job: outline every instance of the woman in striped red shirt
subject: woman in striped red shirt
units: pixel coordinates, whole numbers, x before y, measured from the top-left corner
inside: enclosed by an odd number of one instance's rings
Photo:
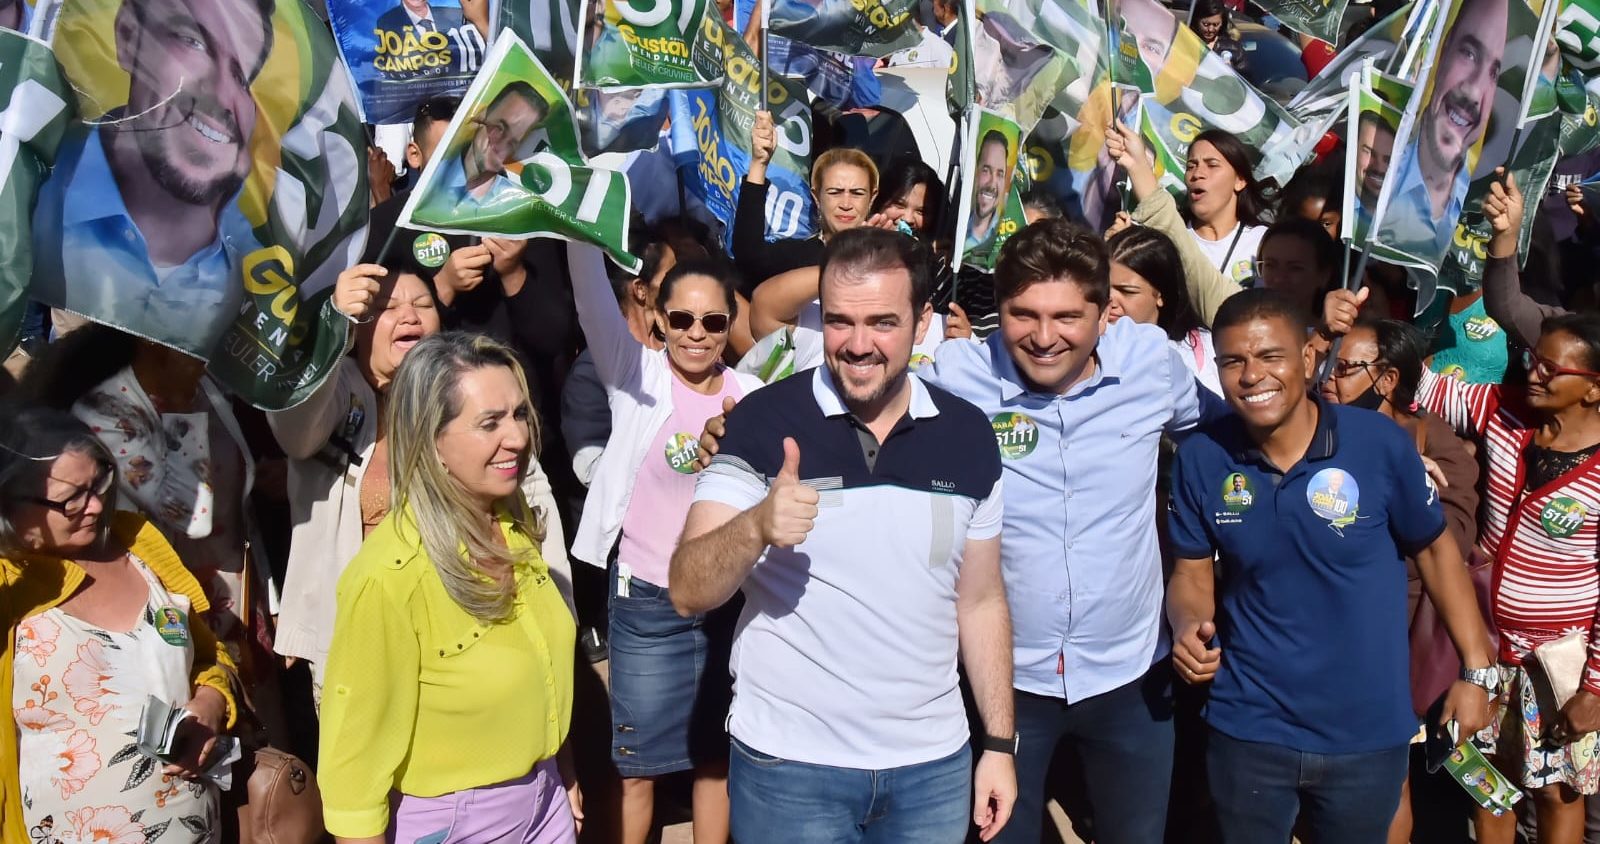
[[[1486,459],[1485,490],[1478,545],[1494,561],[1493,614],[1501,637],[1502,715],[1474,739],[1505,772],[1533,792],[1541,842],[1580,842],[1585,814],[1581,797],[1600,788],[1600,639],[1593,635],[1600,603],[1600,571],[1597,567],[1597,540],[1600,517],[1600,316],[1571,314],[1547,319],[1535,348],[1525,353],[1526,386],[1471,385],[1424,371],[1417,401],[1478,441]],[[1524,664],[1536,648],[1574,632],[1585,634],[1588,654],[1576,695],[1554,716],[1541,714]],[[1479,843],[1510,842],[1515,834],[1515,818],[1478,814]],[[1342,291],[1331,295],[1330,313],[1340,309],[1350,316],[1365,297]]]

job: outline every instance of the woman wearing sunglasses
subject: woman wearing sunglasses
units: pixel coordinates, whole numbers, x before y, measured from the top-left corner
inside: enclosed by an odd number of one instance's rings
[[[1492,608],[1500,636],[1500,716],[1472,740],[1535,799],[1541,842],[1564,844],[1582,841],[1585,817],[1583,797],[1600,790],[1600,643],[1594,636],[1600,604],[1600,572],[1596,566],[1596,547],[1600,532],[1600,315],[1570,314],[1545,319],[1536,346],[1523,355],[1526,385],[1467,384],[1423,370],[1418,387],[1418,403],[1445,418],[1456,430],[1477,440],[1486,466],[1485,501],[1481,512],[1479,546],[1493,562]],[[1525,664],[1538,649],[1573,632],[1583,633],[1589,650],[1576,693],[1555,715],[1541,710]],[[1478,811],[1478,842],[1508,844],[1515,836],[1515,819]],[[1329,327],[1347,331],[1364,297],[1340,290],[1330,295]]]
[[[568,249],[576,307],[598,375],[606,387],[612,420],[611,436],[595,467],[573,551],[577,558],[603,566],[617,547],[610,594],[609,669],[613,727],[613,760],[623,779],[622,840],[627,844],[644,843],[652,827],[655,779],[674,772],[694,770],[693,815],[696,842],[725,841],[728,833],[727,740],[723,727],[732,687],[726,668],[738,602],[701,616],[682,618],[673,610],[667,569],[693,497],[699,436],[707,421],[762,384],[758,379],[729,370],[719,362],[736,309],[734,274],[725,265],[704,260],[681,260],[661,279],[654,314],[665,348],[652,351],[635,338],[617,307],[598,248],[573,243]]]
[[[116,511],[118,471],[112,454],[84,422],[61,410],[12,409],[0,423],[0,621],[7,633],[0,654],[0,690],[14,719],[0,740],[0,841],[13,842],[116,840],[198,842],[215,840],[221,819],[219,789],[206,775],[218,754],[217,738],[234,721],[233,663],[202,618],[209,606],[201,587],[156,526],[138,514]],[[188,713],[178,730],[173,756],[159,760],[142,755],[134,738],[150,697]]]

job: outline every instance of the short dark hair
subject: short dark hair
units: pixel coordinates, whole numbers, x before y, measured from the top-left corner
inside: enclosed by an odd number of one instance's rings
[[[1315,199],[1322,200],[1324,212],[1342,213],[1344,192],[1344,182],[1343,175],[1338,168],[1325,164],[1310,164],[1299,168],[1280,194],[1279,220],[1299,215],[1299,208],[1307,201]]]
[[[1226,5],[1220,0],[1194,0],[1191,15],[1191,21],[1196,23],[1203,18],[1219,15],[1223,16],[1224,26],[1227,26],[1231,18],[1230,11]]]
[[[1546,318],[1541,325],[1541,336],[1557,332],[1566,334],[1579,341],[1584,348],[1585,368],[1594,371],[1600,371],[1600,315],[1589,313],[1569,313]]]
[[[932,290],[931,264],[926,247],[914,239],[895,232],[872,227],[860,226],[837,233],[828,241],[819,269],[819,282],[826,279],[830,267],[855,275],[898,269],[905,269],[910,277],[912,313],[914,317],[930,301]]]
[[[998,305],[1020,294],[1035,283],[1068,279],[1078,285],[1087,300],[1101,308],[1109,304],[1109,278],[1110,262],[1105,243],[1089,229],[1061,218],[1044,218],[1026,227],[1006,241],[999,254],[994,273],[995,300]]]
[[[1426,339],[1420,330],[1407,322],[1364,315],[1355,322],[1355,328],[1367,328],[1373,332],[1379,360],[1396,371],[1398,378],[1395,388],[1389,398],[1391,405],[1402,412],[1407,412],[1415,400],[1428,352]]]
[[[918,185],[925,187],[923,215],[925,229],[932,229],[941,220],[945,191],[942,180],[932,168],[919,158],[906,158],[896,162],[882,172],[877,197],[869,213],[874,214],[882,212],[889,204],[906,196]]]
[[[1294,299],[1281,291],[1269,288],[1248,288],[1229,296],[1218,309],[1212,323],[1213,335],[1219,335],[1225,330],[1258,320],[1271,319],[1281,319],[1294,326],[1303,336],[1308,326],[1308,316]]]
[[[541,120],[549,115],[550,109],[549,101],[528,82],[524,80],[518,79],[510,82],[497,92],[485,108],[485,112],[492,109],[508,96],[514,94],[524,98],[540,112]]]
[[[436,95],[421,102],[417,106],[412,124],[412,134],[414,138],[420,136],[434,123],[453,119],[461,103],[461,97],[452,95]]]
[[[690,257],[679,260],[664,276],[657,295],[656,304],[658,310],[665,310],[665,303],[671,296],[678,282],[687,276],[700,276],[712,279],[722,288],[729,317],[737,316],[737,301],[738,277],[736,271],[728,261],[710,257]]]
[[[1275,238],[1282,237],[1297,237],[1308,244],[1319,267],[1328,270],[1335,275],[1341,266],[1342,258],[1340,243],[1331,237],[1319,222],[1293,214],[1284,217],[1272,225],[1262,236],[1258,250],[1263,249],[1266,243]]]
[[[1166,235],[1150,226],[1129,226],[1106,242],[1110,260],[1121,264],[1145,279],[1161,296],[1162,302],[1156,324],[1163,329],[1171,340],[1182,340],[1202,323],[1190,300],[1185,275],[1177,247]]]
[[[1043,217],[1058,218],[1065,218],[1065,212],[1056,194],[1043,184],[1035,183],[1021,194],[1021,204],[1024,209],[1032,208]]]
[[[116,509],[117,464],[108,447],[96,436],[88,425],[66,410],[32,405],[14,405],[0,410],[0,498],[0,556],[11,557],[24,550],[16,531],[16,515],[20,505],[31,504],[27,499],[44,497],[49,471],[57,457],[68,452],[82,453],[98,464],[107,467],[113,478],[112,488],[102,499],[103,508],[98,526],[103,538]]]
[[[1190,142],[1189,150],[1193,151],[1194,145],[1205,142],[1213,146],[1239,177],[1245,181],[1245,188],[1237,194],[1236,215],[1243,225],[1260,225],[1267,205],[1262,192],[1262,186],[1253,175],[1252,151],[1234,135],[1222,129],[1210,129],[1200,133]]]
[[[984,134],[979,145],[979,150],[981,154],[982,148],[992,143],[999,143],[1009,151],[1010,147],[1010,143],[1005,134],[998,129],[991,129]]]

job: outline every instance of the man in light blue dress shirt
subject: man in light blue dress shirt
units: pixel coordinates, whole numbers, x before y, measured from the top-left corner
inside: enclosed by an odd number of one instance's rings
[[[64,140],[51,178],[42,186],[34,214],[35,296],[45,302],[206,358],[237,315],[243,293],[239,266],[260,247],[236,200],[252,165],[250,141],[258,115],[249,87],[270,54],[273,0],[125,0],[114,17],[117,59],[129,76],[128,104],[74,129]]]
[[[1045,775],[1059,743],[1070,740],[1083,761],[1098,842],[1160,842],[1163,838],[1174,747],[1166,630],[1163,623],[1163,566],[1157,537],[1156,480],[1161,436],[1194,427],[1201,419],[1204,393],[1160,329],[1126,319],[1108,324],[1109,258],[1099,236],[1062,220],[1041,220],[1012,237],[1003,248],[994,274],[1001,328],[984,343],[951,342],[940,345],[933,365],[920,371],[926,379],[980,407],[990,418],[1003,459],[1007,496],[1002,534],[1002,563],[1013,623],[1019,790],[1016,812],[996,842],[1038,842],[1043,819]]]

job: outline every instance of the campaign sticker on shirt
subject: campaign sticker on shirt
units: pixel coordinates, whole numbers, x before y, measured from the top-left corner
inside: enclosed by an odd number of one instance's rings
[[[1004,459],[1021,459],[1032,453],[1037,446],[1039,439],[1038,424],[1027,415],[1016,412],[1002,412],[991,417],[991,424],[1000,453]]]
[[[691,434],[681,432],[671,436],[665,443],[665,457],[669,466],[675,471],[684,474],[693,474],[696,470],[696,461],[698,457],[698,438]]]
[[[175,607],[166,606],[157,610],[155,616],[155,625],[158,635],[170,645],[182,647],[189,645],[189,634],[184,613]]]
[[[1540,511],[1540,524],[1548,535],[1554,538],[1568,538],[1579,531],[1587,515],[1587,508],[1581,503],[1569,497],[1561,496],[1549,500]]]
[[[1342,528],[1354,524],[1357,518],[1359,499],[1359,487],[1355,479],[1342,469],[1330,468],[1316,472],[1307,487],[1307,497],[1310,508],[1316,515],[1329,521],[1331,529],[1342,536]]]
[[[933,362],[933,358],[925,354],[915,353],[911,357],[909,363],[909,369],[914,372]]]
[[[1458,364],[1450,364],[1442,369],[1438,374],[1444,377],[1450,378],[1460,382],[1465,382],[1466,378],[1466,373],[1465,368]]]
[[[1249,509],[1253,504],[1253,492],[1249,479],[1242,473],[1231,473],[1226,478],[1223,485],[1222,496],[1225,509],[1230,513],[1240,513]]]
[[[1238,282],[1243,288],[1254,276],[1254,262],[1250,259],[1242,259],[1235,262],[1230,275],[1233,281]]]
[[[1465,323],[1463,329],[1466,336],[1470,341],[1481,342],[1488,340],[1496,335],[1500,330],[1498,323],[1487,315],[1470,317]]]
[[[415,259],[422,265],[431,269],[435,269],[443,265],[451,252],[451,248],[447,240],[441,234],[430,232],[418,235],[414,240],[412,247]]]

